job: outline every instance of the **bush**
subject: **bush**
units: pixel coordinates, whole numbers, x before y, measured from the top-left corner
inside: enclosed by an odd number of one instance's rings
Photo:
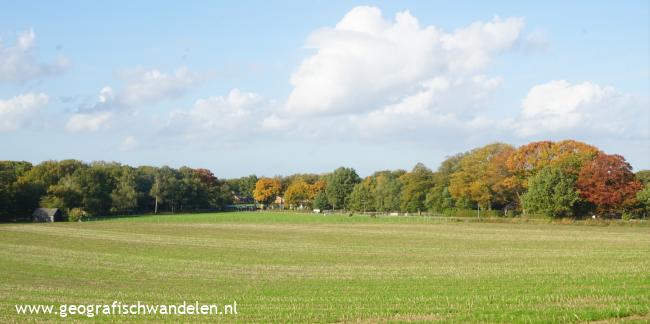
[[[634,215],[633,214],[628,212],[624,212],[622,215],[622,219],[628,221],[634,218]]]
[[[73,222],[80,222],[88,218],[88,215],[83,209],[79,208],[73,208],[69,211],[68,216],[68,221]]]

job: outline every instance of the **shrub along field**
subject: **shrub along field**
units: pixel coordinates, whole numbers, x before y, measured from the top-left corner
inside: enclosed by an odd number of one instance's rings
[[[97,315],[92,319],[106,321],[162,321],[325,322],[440,321],[539,322],[543,321],[576,322],[620,319],[650,321],[650,227],[452,222],[423,217],[381,217],[268,213],[256,212],[129,217],[79,223],[1,224],[0,232],[0,322],[60,320],[57,315],[16,315],[14,304],[107,304],[117,301],[125,303],[173,304],[187,302],[227,304],[237,301],[237,315],[140,316]]]

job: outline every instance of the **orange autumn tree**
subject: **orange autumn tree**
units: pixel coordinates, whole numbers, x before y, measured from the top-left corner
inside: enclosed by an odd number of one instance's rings
[[[313,201],[318,194],[326,188],[326,184],[325,180],[321,179],[319,179],[314,183],[308,186],[308,200]]]
[[[496,184],[505,181],[499,177],[502,177],[501,170],[491,165],[491,161],[496,158],[502,161],[507,154],[515,148],[507,144],[499,143],[494,143],[471,151],[460,159],[458,170],[453,173],[450,180],[449,191],[452,197],[456,199],[464,199],[475,202],[483,209],[490,209],[494,203],[503,203],[501,194],[495,191]]]
[[[318,193],[324,190],[326,186],[326,183],[322,178],[315,181],[298,177],[287,188],[284,194],[285,202],[291,206],[307,205],[310,206]]]
[[[598,213],[615,213],[619,212],[624,208],[634,203],[636,194],[642,187],[641,183],[636,179],[631,167],[621,155],[609,155],[601,152],[590,162],[586,163],[580,171],[576,185],[582,198],[596,205]]]
[[[255,187],[253,191],[253,195],[255,200],[266,205],[270,204],[281,191],[281,183],[279,179],[264,178],[260,178],[256,183]]]
[[[517,150],[511,146],[507,146],[491,158],[487,168],[485,176],[488,185],[493,193],[493,201],[502,205],[507,206],[514,201],[518,201],[516,187],[512,182],[512,174],[507,166],[507,161]],[[505,207],[506,211],[509,207]]]
[[[573,140],[563,140],[565,141],[556,142],[552,148],[552,156],[551,165],[556,166],[564,172],[572,176],[577,177],[584,164],[594,159],[598,155],[599,151],[596,147],[585,143]]]
[[[295,206],[300,205],[309,201],[310,191],[310,185],[306,181],[301,178],[298,178],[290,184],[285,192],[284,196],[285,202],[291,206]]]
[[[544,168],[548,166],[552,166],[557,167],[565,173],[577,177],[583,165],[594,158],[598,152],[597,148],[582,142],[571,140],[564,140],[557,142],[547,141],[533,142],[522,146],[508,156],[505,162],[505,168],[509,174],[498,184],[500,189],[508,191],[514,194],[521,207],[521,197],[528,187],[528,179],[535,175]]]

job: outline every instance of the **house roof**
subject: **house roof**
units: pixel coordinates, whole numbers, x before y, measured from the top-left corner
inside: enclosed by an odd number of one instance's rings
[[[55,215],[59,210],[58,208],[36,208],[33,214],[33,216],[47,216],[54,217]]]

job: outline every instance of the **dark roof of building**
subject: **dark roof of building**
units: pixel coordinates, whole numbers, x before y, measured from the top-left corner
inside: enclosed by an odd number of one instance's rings
[[[54,217],[59,210],[58,208],[36,208],[33,214],[33,216],[47,216]]]

